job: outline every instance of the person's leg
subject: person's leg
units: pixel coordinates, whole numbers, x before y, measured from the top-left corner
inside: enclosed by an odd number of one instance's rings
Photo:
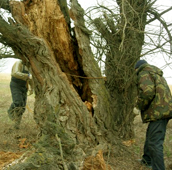
[[[17,129],[19,129],[23,113],[25,112],[26,103],[27,99],[27,89],[25,87],[21,87],[20,91],[21,93],[21,98],[23,98],[19,100],[21,100],[20,105],[21,106],[15,109],[17,109],[15,113],[15,120],[14,118],[15,123],[14,127]]]
[[[13,126],[17,129],[19,129],[23,113],[25,112],[26,103],[27,99],[27,88],[22,86],[20,88],[21,97],[20,102],[19,106],[20,105],[18,108],[17,112],[15,114],[15,126]]]
[[[15,107],[14,103],[12,103],[7,111],[8,112],[8,116],[13,122],[14,118],[14,112],[13,114]]]
[[[25,87],[23,87],[22,92],[22,96],[23,100],[22,98],[23,103],[22,107],[23,105],[23,113],[24,113],[27,101],[27,88]]]
[[[151,158],[152,162],[152,166],[153,170],[165,170],[164,159],[163,150],[163,146],[166,130],[167,122],[168,124],[168,119],[162,119],[164,120],[159,120],[154,122],[150,122],[149,126],[148,139],[148,144],[149,154]]]
[[[7,112],[8,112],[8,115],[11,120],[14,120],[14,115],[16,111],[16,109],[19,107],[20,103],[21,99],[22,101],[22,94],[16,83],[15,83],[11,81],[10,83],[10,87],[12,99],[12,103],[10,107]]]
[[[22,118],[22,114],[21,116],[20,112],[16,112],[14,118],[14,127],[15,129],[19,129],[20,127],[21,120]]]
[[[144,163],[146,165],[151,166],[151,160],[150,153],[148,145],[149,129],[149,124],[146,132],[146,137],[144,147],[144,153],[142,157],[142,163]]]
[[[22,115],[25,109],[25,101],[23,101],[23,89],[20,85],[15,83],[16,82],[11,82],[10,85],[11,93],[13,102],[8,110],[8,114],[10,119],[14,121],[15,123],[14,127],[17,129],[18,129],[21,121]]]

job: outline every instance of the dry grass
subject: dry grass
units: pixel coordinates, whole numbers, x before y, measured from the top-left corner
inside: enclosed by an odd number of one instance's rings
[[[34,121],[32,112],[34,105],[34,96],[29,96],[27,104],[28,108],[25,112],[23,116],[21,125],[21,129],[17,131],[12,130],[12,131],[9,130],[13,124],[9,119],[7,114],[7,110],[11,103],[11,97],[9,85],[10,81],[10,75],[2,74],[0,72],[0,94],[1,98],[0,103],[0,121],[1,119],[0,128],[0,135],[1,133],[0,140],[0,170],[2,165],[8,163],[19,156],[28,149],[29,149],[36,140],[38,131],[36,125]],[[142,154],[145,137],[146,132],[147,124],[143,124],[141,121],[140,115],[137,115],[134,122],[135,132],[135,141],[132,145],[128,146],[124,146],[120,151],[122,154],[117,155],[113,155],[112,152],[106,157],[105,155],[105,161],[115,170],[145,170],[145,167],[139,165],[135,160],[141,158]],[[168,125],[167,130],[166,137],[164,145],[164,157],[166,166],[166,170],[171,170],[170,165],[172,162],[172,119]]]

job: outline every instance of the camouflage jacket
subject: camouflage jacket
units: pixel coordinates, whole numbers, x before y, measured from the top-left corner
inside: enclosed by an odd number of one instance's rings
[[[166,81],[164,77],[163,76],[163,72],[158,68],[156,66],[150,65],[146,63],[140,66],[137,71],[137,77],[138,97],[137,106],[141,111],[141,115],[143,123],[149,122],[151,121],[155,121],[159,119],[172,118],[172,98],[170,90]]]

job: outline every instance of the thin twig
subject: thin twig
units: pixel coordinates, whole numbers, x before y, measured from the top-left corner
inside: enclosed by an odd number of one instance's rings
[[[57,134],[56,133],[56,138],[59,143],[60,152],[61,156],[64,169],[64,170],[68,170],[68,169],[65,164],[63,156],[63,152],[62,148],[61,141]]]

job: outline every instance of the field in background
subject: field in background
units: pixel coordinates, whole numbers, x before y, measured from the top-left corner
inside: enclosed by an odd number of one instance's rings
[[[8,119],[7,110],[11,103],[11,95],[9,86],[10,80],[10,74],[4,74],[0,73],[0,94],[1,98],[0,103],[0,121],[1,119],[0,128],[0,170],[3,169],[2,167],[7,164],[18,158],[25,152],[30,149],[36,140],[37,140],[38,130],[33,118],[34,95],[28,97],[27,108],[23,116],[20,130],[10,130],[13,124],[9,118]],[[145,170],[145,167],[139,165],[136,160],[137,159],[141,158],[142,154],[145,137],[146,132],[147,124],[143,124],[141,121],[140,115],[136,115],[134,123],[135,133],[135,139],[131,141],[124,141],[124,148],[128,148],[123,150],[121,155],[109,155],[109,157],[104,159],[116,170]],[[172,170],[172,119],[168,125],[167,130],[166,137],[164,145],[164,153],[166,168],[166,170]],[[172,86],[171,87],[172,90]]]

